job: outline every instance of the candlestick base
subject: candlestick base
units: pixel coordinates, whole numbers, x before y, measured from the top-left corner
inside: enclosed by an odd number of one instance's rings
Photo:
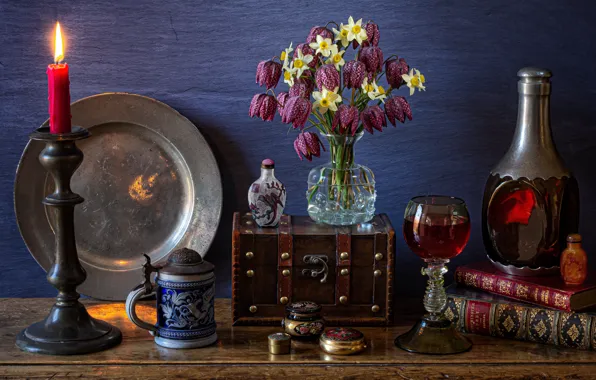
[[[48,272],[47,279],[58,291],[56,301],[49,314],[44,320],[33,324],[18,334],[16,344],[22,350],[35,353],[54,355],[66,355],[83,354],[101,351],[119,344],[122,339],[121,330],[109,324],[91,317],[83,305],[78,301],[79,295],[75,288],[86,280],[86,273],[78,258],[75,239],[74,207],[84,201],[82,197],[72,191],[70,187],[71,177],[83,160],[83,154],[76,146],[75,141],[89,137],[89,132],[85,128],[74,127],[70,133],[56,134],[49,133],[49,128],[41,127],[30,135],[31,139],[45,142],[46,146],[39,156],[40,162],[54,179],[55,191],[44,198],[43,202],[47,207],[48,212],[55,221],[54,232],[56,239],[54,263]]]
[[[53,355],[63,355],[86,354],[101,351],[117,345],[121,342],[122,336],[120,330],[104,322],[91,317],[81,303],[77,302],[75,304],[63,306],[55,303],[46,319],[33,324],[18,334],[16,344],[22,350],[34,353]]]

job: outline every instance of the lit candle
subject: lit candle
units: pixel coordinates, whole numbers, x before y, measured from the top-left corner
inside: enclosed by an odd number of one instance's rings
[[[56,28],[54,64],[50,64],[47,69],[48,83],[48,94],[50,121],[50,133],[71,133],[70,99],[69,86],[69,71],[67,63],[60,63],[64,58],[63,42],[59,23],[57,23]]]

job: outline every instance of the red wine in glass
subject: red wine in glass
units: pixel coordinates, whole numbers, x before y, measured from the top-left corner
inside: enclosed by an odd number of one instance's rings
[[[460,254],[468,242],[470,234],[470,219],[466,216],[453,216],[429,213],[422,218],[417,218],[415,214],[406,216],[404,221],[403,228],[404,237],[406,242],[413,252],[423,259],[450,259]]]

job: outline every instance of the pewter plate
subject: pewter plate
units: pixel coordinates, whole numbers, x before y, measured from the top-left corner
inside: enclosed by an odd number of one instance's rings
[[[156,263],[174,249],[188,247],[205,255],[215,235],[220,220],[222,203],[222,188],[220,175],[214,155],[195,125],[169,106],[148,97],[123,93],[106,93],[82,99],[71,105],[72,123],[90,130],[91,137],[76,143],[85,155],[83,162],[72,178],[72,189],[84,198],[85,202],[75,207],[75,226],[77,247],[80,260],[87,273],[87,279],[77,290],[84,295],[105,300],[124,300],[130,290],[140,283],[144,252]],[[18,165],[15,183],[15,207],[17,222],[24,240],[33,257],[47,272],[54,262],[54,245],[53,222],[41,200],[53,190],[53,182],[38,161],[38,156],[45,145],[37,141],[31,141],[26,147]]]

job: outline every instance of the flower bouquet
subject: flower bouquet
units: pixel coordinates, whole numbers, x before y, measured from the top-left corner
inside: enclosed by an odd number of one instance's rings
[[[300,159],[312,160],[313,156],[318,157],[325,148],[317,133],[310,131],[315,129],[328,140],[332,162],[312,169],[309,175],[307,195],[309,216],[317,222],[339,225],[349,225],[368,221],[374,216],[376,195],[374,175],[370,169],[354,162],[354,145],[366,131],[372,134],[376,131],[382,132],[388,121],[395,127],[397,121],[404,123],[406,118],[412,120],[411,108],[405,97],[392,94],[403,86],[407,86],[411,96],[417,90],[425,90],[425,77],[417,70],[409,67],[405,60],[393,54],[384,61],[383,52],[379,46],[379,27],[371,21],[362,26],[362,19],[355,22],[350,16],[346,25],[330,22],[325,26],[316,26],[311,29],[305,42],[298,45],[293,49],[292,44],[277,57],[267,61],[262,61],[257,65],[256,82],[265,87],[267,92],[253,96],[248,115],[271,122],[278,111],[283,123],[291,124],[290,130],[296,130],[298,135],[294,142],[294,148]],[[274,90],[282,77],[290,90],[275,94]],[[353,60],[347,60],[346,52],[351,48],[354,52]],[[380,82],[383,77],[387,85],[387,90]]]

